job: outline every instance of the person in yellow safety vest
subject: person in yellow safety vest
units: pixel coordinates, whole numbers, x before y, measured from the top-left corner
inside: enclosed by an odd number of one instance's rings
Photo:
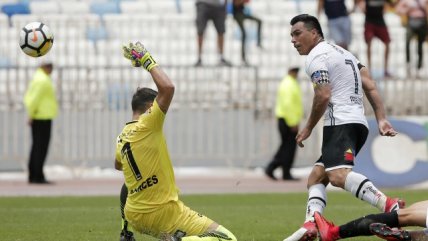
[[[295,139],[298,132],[298,128],[303,116],[302,95],[297,79],[299,68],[294,67],[289,69],[288,74],[280,83],[277,93],[275,112],[278,122],[278,127],[281,138],[281,143],[275,155],[265,170],[266,175],[273,180],[278,180],[274,175],[274,170],[282,166],[282,180],[297,180],[291,175],[290,171],[293,164],[297,145]]]
[[[32,80],[30,82],[24,97],[24,102],[29,118],[28,124],[30,125],[32,134],[32,145],[30,154],[28,167],[29,177],[28,181],[32,184],[51,184],[53,183],[46,180],[43,170],[44,165],[48,151],[51,133],[52,121],[57,115],[58,111],[58,105],[54,88],[50,75],[51,75],[53,68],[53,64],[49,62],[45,63],[42,63],[35,73]]]

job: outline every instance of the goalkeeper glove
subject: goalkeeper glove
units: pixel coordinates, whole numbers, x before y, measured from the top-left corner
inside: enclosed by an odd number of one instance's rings
[[[130,43],[126,46],[123,46],[123,54],[125,58],[129,59],[134,67],[142,67],[149,71],[153,68],[158,65],[151,55],[146,49],[143,44],[139,42],[134,43],[136,44]]]

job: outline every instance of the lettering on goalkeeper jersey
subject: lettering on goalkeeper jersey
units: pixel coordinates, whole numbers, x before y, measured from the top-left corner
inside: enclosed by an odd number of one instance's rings
[[[153,186],[159,182],[159,181],[156,175],[152,175],[154,176],[148,178],[143,182],[136,188],[131,190],[130,193],[131,194],[132,194],[136,193]]]

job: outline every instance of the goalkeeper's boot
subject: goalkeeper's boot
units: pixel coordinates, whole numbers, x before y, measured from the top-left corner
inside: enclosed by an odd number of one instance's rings
[[[316,239],[318,235],[318,231],[314,220],[309,220],[304,223],[301,228],[300,228],[290,236],[283,240],[284,241],[312,241]]]
[[[340,239],[339,232],[339,227],[334,225],[333,223],[325,219],[319,212],[315,212],[314,214],[315,222],[319,231],[319,240],[322,241],[334,241]]]
[[[387,224],[379,223],[372,223],[369,228],[372,233],[380,238],[390,241],[410,241],[411,239],[410,233],[407,231],[399,229],[393,229],[386,225]]]
[[[405,201],[401,199],[397,198],[393,198],[387,197],[386,203],[385,205],[384,212],[387,213],[394,211],[396,211],[405,207]]]
[[[120,234],[120,241],[135,241],[135,239],[133,233],[133,232],[125,230],[122,230]]]

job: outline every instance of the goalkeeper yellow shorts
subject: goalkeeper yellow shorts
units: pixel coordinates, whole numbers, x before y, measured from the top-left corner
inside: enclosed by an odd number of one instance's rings
[[[153,236],[158,238],[167,235],[172,235],[179,231],[183,232],[188,236],[203,234],[214,221],[205,216],[198,213],[185,206],[180,200],[176,202],[172,201],[164,205],[154,212],[148,213],[142,213],[129,211],[125,205],[125,215],[127,220],[132,227],[134,231]]]

